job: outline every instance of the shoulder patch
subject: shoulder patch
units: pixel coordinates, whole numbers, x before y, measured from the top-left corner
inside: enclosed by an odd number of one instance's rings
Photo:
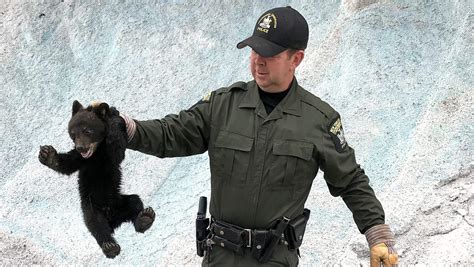
[[[343,152],[347,146],[347,144],[346,140],[344,136],[344,133],[341,121],[340,116],[338,116],[330,123],[328,131],[335,145],[336,151],[341,152]]]

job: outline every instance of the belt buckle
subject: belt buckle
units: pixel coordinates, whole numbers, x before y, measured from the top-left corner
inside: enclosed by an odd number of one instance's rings
[[[250,248],[252,245],[252,229],[244,229],[244,232],[245,230],[248,234],[248,243],[246,245],[247,248]]]

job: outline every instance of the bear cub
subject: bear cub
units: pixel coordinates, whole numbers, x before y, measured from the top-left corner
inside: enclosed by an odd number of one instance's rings
[[[88,229],[99,245],[106,257],[113,258],[120,253],[120,247],[113,236],[114,230],[124,222],[132,222],[136,231],[142,233],[150,228],[155,218],[155,213],[151,207],[144,209],[142,201],[138,195],[125,195],[120,193],[121,181],[121,171],[120,164],[124,158],[127,144],[126,126],[124,120],[119,116],[119,112],[113,107],[109,108],[106,103],[94,104],[85,108],[77,101],[73,101],[72,116],[68,125],[68,131],[75,148],[66,153],[57,153],[53,147],[48,145],[40,147],[39,158],[40,162],[50,168],[62,174],[69,175],[79,170],[78,178],[79,191],[84,221]]]

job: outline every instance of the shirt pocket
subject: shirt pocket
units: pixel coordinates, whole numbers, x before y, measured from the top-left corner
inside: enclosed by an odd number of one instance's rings
[[[245,182],[250,162],[250,151],[252,150],[254,139],[252,138],[235,133],[226,131],[220,131],[217,136],[214,146],[214,152],[212,156],[211,168],[214,172],[217,180],[235,183]]]
[[[279,188],[279,187],[288,189],[290,186],[294,186],[300,184],[310,184],[315,175],[317,168],[315,161],[313,157],[314,145],[311,143],[303,141],[287,140],[278,140],[273,143],[272,155],[274,158],[270,173],[270,182],[274,188]]]

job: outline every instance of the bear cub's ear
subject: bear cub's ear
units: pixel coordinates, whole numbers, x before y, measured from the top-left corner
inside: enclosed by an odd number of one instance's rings
[[[82,105],[76,100],[73,102],[72,113],[73,117],[77,112],[83,109],[84,109]]]
[[[99,106],[94,109],[97,115],[103,118],[107,117],[106,116],[109,112],[109,105],[106,103],[100,103]]]

